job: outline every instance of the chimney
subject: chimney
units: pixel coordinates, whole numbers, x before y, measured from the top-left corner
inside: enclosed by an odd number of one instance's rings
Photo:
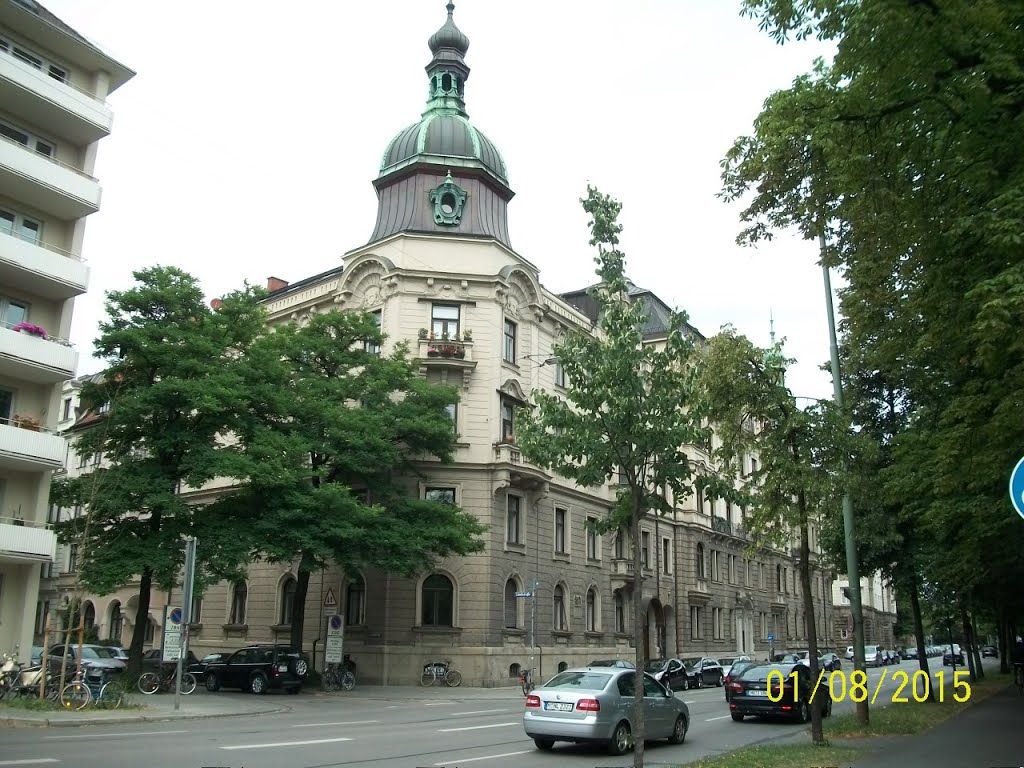
[[[278,291],[289,286],[289,282],[276,277],[271,276],[267,278],[267,290],[271,292]]]
[[[210,301],[210,305],[212,309],[217,310],[223,305],[223,301],[219,298],[215,298]]]

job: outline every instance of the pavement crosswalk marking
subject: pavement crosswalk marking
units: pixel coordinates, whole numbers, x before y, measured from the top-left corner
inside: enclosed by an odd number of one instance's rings
[[[731,717],[731,714],[727,714],[727,715],[706,719],[705,722],[710,722],[714,721],[721,720]]]
[[[363,720],[361,721],[326,722],[295,724],[290,726],[293,728],[323,727],[330,726],[335,726],[358,725],[379,723],[379,720]]]
[[[255,744],[233,745],[219,747],[224,750],[238,750],[268,748],[298,746],[342,742],[352,741],[352,738],[340,737],[334,738],[296,741]]]
[[[465,763],[502,758],[530,753],[534,750],[525,750],[520,751],[469,758],[463,758],[455,761],[459,763]],[[444,761],[446,762],[435,763],[434,766],[447,766],[451,761]]]

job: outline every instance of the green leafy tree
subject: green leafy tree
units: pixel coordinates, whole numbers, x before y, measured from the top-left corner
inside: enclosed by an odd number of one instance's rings
[[[825,403],[816,403],[802,410],[784,383],[784,362],[779,349],[763,350],[728,326],[701,347],[698,383],[706,402],[702,405],[719,440],[712,454],[724,494],[735,488],[748,509],[743,525],[753,538],[755,547],[771,546],[789,551],[797,537],[798,567],[807,630],[811,680],[819,680],[817,624],[812,590],[811,529],[820,529],[824,517],[837,509],[839,467],[846,440],[836,415]],[[811,709],[812,737],[815,743],[823,744],[822,713],[825,695],[814,696]],[[759,458],[757,470],[744,475],[744,458],[749,455]]]
[[[238,362],[265,325],[256,291],[247,288],[224,297],[217,310],[206,304],[196,279],[174,267],[153,267],[134,272],[136,284],[126,290],[109,292],[95,352],[108,364],[104,376],[85,382],[80,398],[94,425],[78,430],[74,448],[79,455],[101,455],[107,463],[72,479],[55,481],[50,501],[61,506],[87,505],[87,515],[58,525],[60,540],[79,545],[79,582],[90,590],[103,595],[139,578],[138,609],[130,646],[130,665],[139,669],[150,607],[151,587],[169,590],[177,584],[184,557],[184,536],[195,535],[202,542],[197,565],[200,581],[232,573],[248,554],[213,506],[199,508],[180,495],[184,487],[196,488],[217,477],[241,477],[245,467],[236,448],[219,439],[239,427],[238,403],[248,400]]]
[[[538,390],[533,393],[535,407],[522,409],[517,418],[517,440],[526,458],[586,487],[600,486],[616,475],[621,478],[614,503],[608,517],[598,523],[601,531],[629,529],[632,535],[634,633],[637,670],[645,669],[647,650],[640,638],[646,615],[642,593],[640,523],[649,513],[660,514],[672,509],[668,496],[680,499],[692,494],[691,465],[684,447],[705,442],[707,437],[693,404],[694,333],[683,313],[671,312],[664,332],[652,338],[644,332],[647,313],[643,304],[631,300],[625,273],[625,256],[619,249],[619,202],[588,185],[587,197],[580,201],[590,218],[591,245],[597,246],[597,274],[601,282],[591,291],[599,309],[595,332],[570,331],[553,347],[570,385],[564,396]],[[635,692],[634,766],[643,766],[643,687],[638,679]]]
[[[458,400],[455,388],[427,382],[419,376],[403,342],[387,355],[381,351],[385,340],[372,316],[363,312],[333,311],[313,316],[307,325],[287,324],[262,337],[250,352],[247,364],[252,386],[245,428],[237,433],[251,467],[248,484],[225,500],[250,536],[254,555],[275,563],[295,563],[297,584],[291,618],[291,644],[302,647],[309,576],[333,562],[349,570],[371,565],[390,573],[412,575],[430,569],[438,558],[481,551],[484,526],[473,516],[445,500],[417,498],[414,482],[428,462],[450,462],[456,437],[447,408]]]

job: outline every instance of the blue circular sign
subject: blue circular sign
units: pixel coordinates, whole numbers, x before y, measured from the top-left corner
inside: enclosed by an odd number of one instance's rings
[[[1019,515],[1024,519],[1024,457],[1016,465],[1010,476],[1009,491],[1011,502],[1014,508]]]
[[[336,615],[331,616],[329,621],[331,629],[336,630],[340,629],[342,625],[342,620],[340,616]]]
[[[179,624],[182,622],[183,614],[181,608],[173,608],[169,615],[170,621],[173,624]]]

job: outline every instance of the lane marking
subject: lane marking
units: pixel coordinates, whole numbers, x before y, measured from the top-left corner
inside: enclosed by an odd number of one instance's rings
[[[331,743],[345,742],[353,740],[351,738],[341,737],[336,738],[282,742],[225,746],[219,747],[224,750],[238,750],[268,748],[298,746]]]
[[[513,752],[477,757],[460,759],[454,762],[462,763],[466,763],[514,756],[531,753],[534,750],[524,750],[522,751]],[[433,764],[435,766],[447,766],[451,761],[446,761]]]
[[[336,726],[355,725],[372,724],[379,723],[379,720],[364,720],[360,721],[327,722],[319,723],[309,723],[292,725],[289,727],[297,728]]]
[[[727,715],[711,718],[705,720],[705,722],[709,722],[726,719],[731,717],[731,713]]]
[[[462,712],[451,713],[451,716],[463,716],[483,714],[502,713],[514,710],[504,709],[491,709],[489,710],[482,710]]]
[[[472,726],[453,728],[439,729],[439,732],[456,732],[501,727],[505,727],[519,725],[522,723],[518,722],[513,722],[511,723],[501,723],[484,725]]]
[[[188,730],[168,730],[164,731],[121,733],[84,734],[64,736],[44,736],[41,740],[63,740],[93,738],[110,738],[121,737],[144,736],[174,735],[188,733]]]
[[[38,758],[34,759],[24,759],[0,761],[0,766],[8,766],[33,765],[51,763],[57,763],[61,761],[53,758]]]
[[[440,701],[442,702],[425,702],[422,706],[443,706],[451,704],[453,702]]]
[[[688,705],[695,704],[697,703],[696,700],[687,700],[683,702]]]

